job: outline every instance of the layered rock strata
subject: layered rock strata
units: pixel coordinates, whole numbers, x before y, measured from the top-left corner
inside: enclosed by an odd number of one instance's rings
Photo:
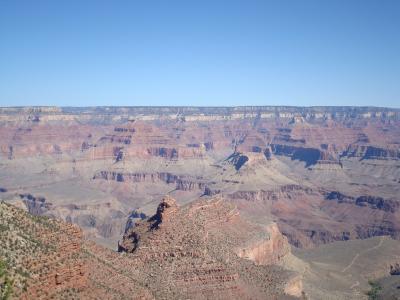
[[[341,239],[363,238],[386,233],[397,239],[399,230],[398,201],[400,177],[400,122],[398,109],[367,107],[266,107],[96,107],[92,108],[46,107],[0,108],[0,160],[1,198],[13,203],[20,202],[32,213],[55,216],[79,225],[90,238],[111,245],[122,235],[126,218],[134,208],[149,215],[165,193],[171,193],[183,203],[191,202],[201,195],[223,194],[226,199],[233,199],[249,218],[266,224],[273,219],[294,246],[308,247]],[[337,190],[352,198],[342,202],[325,200],[325,193]],[[303,191],[278,192],[293,186],[300,187]],[[369,215],[368,220],[360,216]]]

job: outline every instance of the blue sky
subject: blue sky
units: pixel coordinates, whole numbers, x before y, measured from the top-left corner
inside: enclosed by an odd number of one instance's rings
[[[93,106],[98,105],[257,105],[362,105],[400,107],[400,1],[337,0],[247,1],[190,0],[182,1],[140,1],[40,0],[34,1],[0,0],[0,106],[29,105]]]

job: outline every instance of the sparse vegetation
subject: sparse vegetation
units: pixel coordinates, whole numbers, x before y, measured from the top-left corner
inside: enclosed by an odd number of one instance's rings
[[[76,241],[74,237],[76,230],[73,226],[67,224],[63,224],[47,217],[33,216],[24,211],[4,202],[0,202],[0,283],[1,287],[0,300],[4,300],[9,298],[12,290],[12,297],[19,298],[25,294],[31,295],[30,287],[34,286],[38,282],[48,282],[51,277],[51,271],[67,269],[80,259],[79,247],[75,249],[68,249],[68,247]],[[56,292],[51,289],[35,291],[39,296],[48,293],[48,299]]]
[[[382,286],[376,281],[369,280],[371,281],[368,282],[371,287],[371,289],[366,293],[368,296],[370,300],[375,300],[379,299],[379,294],[382,289]]]
[[[5,300],[9,299],[12,293],[12,290],[13,282],[10,278],[7,270],[7,266],[5,262],[1,260],[0,261],[0,300]]]

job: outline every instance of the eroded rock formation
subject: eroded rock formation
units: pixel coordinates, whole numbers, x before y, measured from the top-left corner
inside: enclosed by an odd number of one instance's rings
[[[276,225],[265,227],[250,223],[242,219],[234,206],[227,203],[220,197],[207,200],[197,200],[191,204],[179,208],[171,197],[165,197],[159,205],[156,214],[148,219],[137,222],[135,226],[128,229],[119,247],[119,251],[131,253],[138,263],[138,268],[144,268],[152,270],[147,280],[155,282],[168,282],[168,287],[160,287],[154,293],[162,297],[209,298],[227,299],[231,297],[238,299],[274,297],[288,293],[298,295],[298,291],[294,288],[288,288],[286,283],[291,282],[294,275],[275,266],[268,266],[278,263],[283,257],[289,253],[289,246],[286,239],[280,234]]]

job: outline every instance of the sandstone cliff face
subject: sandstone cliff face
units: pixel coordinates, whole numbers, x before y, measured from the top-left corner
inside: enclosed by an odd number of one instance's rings
[[[368,145],[351,145],[340,155],[343,157],[355,157],[361,159],[361,160],[366,159],[371,159],[390,160],[388,159],[396,160],[400,158],[400,154],[399,149],[386,147],[383,148],[378,146]]]
[[[196,190],[204,190],[206,185],[207,181],[199,176],[192,178],[188,176],[181,176],[166,172],[148,173],[129,173],[106,171],[101,171],[94,175],[93,179],[101,179],[109,181],[113,181],[129,183],[141,183],[139,182],[155,183],[162,182],[168,184],[174,185],[177,190],[187,191]]]

